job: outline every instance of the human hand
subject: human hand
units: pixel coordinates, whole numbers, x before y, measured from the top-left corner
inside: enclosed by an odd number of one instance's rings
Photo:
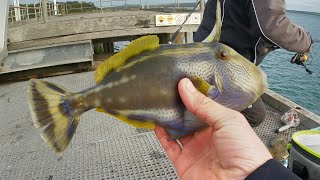
[[[184,149],[180,148],[176,141],[172,141],[164,129],[158,126],[156,127],[155,132],[159,140],[175,167],[180,179],[243,179],[263,164],[272,157],[265,146],[252,129],[241,113],[227,108],[206,97],[195,89],[195,88],[189,79],[184,79],[179,82],[178,90],[183,102],[190,111],[209,125],[209,127],[190,136],[180,139]]]

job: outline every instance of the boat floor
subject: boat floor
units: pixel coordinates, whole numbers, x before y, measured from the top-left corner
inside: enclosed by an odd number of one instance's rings
[[[89,111],[83,115],[80,124],[72,142],[60,160],[46,145],[40,136],[41,130],[33,128],[33,123],[31,119],[27,102],[27,81],[0,85],[0,119],[1,123],[0,132],[0,179],[47,179],[51,173],[54,179],[178,179],[176,172],[170,161],[155,136],[154,132],[142,129],[137,129],[130,126],[102,113],[98,113],[93,110]],[[253,128],[266,145],[270,148],[270,142],[276,136],[275,129],[281,127],[280,118],[282,113],[267,104],[267,118],[259,127]],[[94,85],[93,76],[93,72],[82,73],[46,78],[52,82],[57,83],[75,92],[80,91]],[[289,138],[297,130],[307,129],[302,124],[296,128],[292,128],[281,133]]]

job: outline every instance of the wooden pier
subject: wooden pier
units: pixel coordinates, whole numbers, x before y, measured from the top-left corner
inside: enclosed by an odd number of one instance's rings
[[[130,41],[144,35],[157,34],[160,39],[160,43],[167,43],[174,32],[176,32],[182,22],[189,12],[175,13],[168,13],[157,11],[135,10],[137,11],[113,11],[100,13],[84,14],[78,14],[62,16],[52,16],[48,18],[47,22],[38,19],[10,23],[8,30],[8,49],[9,57],[0,65],[0,81],[16,79],[27,79],[31,77],[40,77],[73,72],[74,71],[89,70],[95,67],[97,62],[94,61],[94,57],[103,57],[108,57],[114,53],[113,43],[120,41]],[[87,46],[97,46],[102,45],[102,51],[94,52],[95,48],[85,50],[92,51],[92,59],[88,58],[87,53],[83,60],[79,62],[79,57],[74,57],[77,59],[72,59],[73,55],[65,54],[67,61],[62,58],[58,59],[52,58],[54,66],[42,62],[51,60],[40,60],[26,59],[28,66],[20,62],[16,62],[16,57],[12,57],[14,53],[19,53],[20,58],[24,52],[33,56],[43,57],[48,55],[49,48],[55,47],[58,49],[64,49],[66,43],[70,48],[70,43],[73,44],[76,50],[81,49],[77,44],[79,43],[88,42]],[[181,30],[178,37],[174,43],[188,43],[193,42],[193,34],[197,29],[201,21],[202,13],[195,11]],[[168,21],[165,26],[158,23],[163,21]],[[68,66],[68,71],[64,70],[64,66]],[[49,73],[44,74],[40,71]],[[176,18],[180,15],[180,19]],[[54,51],[59,52],[59,50]]]
[[[18,23],[19,25],[13,24],[9,26],[9,30],[8,37],[10,41],[8,45],[9,51],[13,50],[40,46],[70,42],[88,40],[99,40],[103,39],[107,41],[131,40],[133,36],[138,36],[150,34],[157,34],[161,37],[164,35],[168,35],[175,32],[179,26],[156,26],[156,21],[155,16],[161,14],[178,14],[176,13],[167,13],[151,11],[117,11],[113,12],[107,12],[101,13],[85,14],[51,17],[47,23],[37,21],[22,23]],[[196,31],[198,27],[198,23],[193,25],[184,25],[181,32],[188,33],[192,33]],[[166,38],[162,38],[164,44]]]

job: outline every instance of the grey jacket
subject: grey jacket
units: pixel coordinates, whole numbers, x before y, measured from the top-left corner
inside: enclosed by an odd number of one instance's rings
[[[291,51],[301,53],[306,52],[311,45],[311,38],[308,32],[299,26],[292,23],[290,19],[286,16],[285,4],[284,0],[221,0],[222,20],[222,26],[220,42],[221,42],[230,46],[245,57],[257,65],[261,63],[264,57],[275,47],[279,47]],[[212,30],[215,24],[216,0],[208,0],[203,17],[203,19],[197,31],[194,36],[194,41],[197,42],[204,40]]]

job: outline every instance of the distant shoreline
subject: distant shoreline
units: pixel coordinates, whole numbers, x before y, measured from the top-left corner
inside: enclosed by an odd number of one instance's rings
[[[310,12],[304,11],[290,10],[286,10],[286,12],[288,12],[299,13],[312,15],[316,15],[320,16],[320,13],[318,12]]]
[[[149,4],[143,3],[143,5],[153,7],[174,7],[177,5],[174,3],[166,3],[162,4],[152,3]],[[114,3],[113,9],[120,9],[125,7],[128,8],[128,7],[135,8],[140,8],[140,4],[138,3],[136,4],[128,4],[124,6],[125,5],[115,5]],[[299,13],[312,15],[316,15],[320,16],[320,12],[313,12],[305,11],[293,10],[287,9],[286,12]],[[194,7],[196,3],[179,3],[179,7],[182,8],[192,8]],[[76,4],[80,4],[79,1],[75,0],[76,1],[57,0],[57,3],[61,3],[65,4],[69,3]],[[86,3],[92,3],[90,0],[88,1],[83,1]],[[20,6],[26,6],[26,4],[24,4],[20,3]],[[13,6],[12,2],[8,5]],[[32,6],[32,4],[29,4],[29,6]],[[38,2],[37,4],[39,4]]]

